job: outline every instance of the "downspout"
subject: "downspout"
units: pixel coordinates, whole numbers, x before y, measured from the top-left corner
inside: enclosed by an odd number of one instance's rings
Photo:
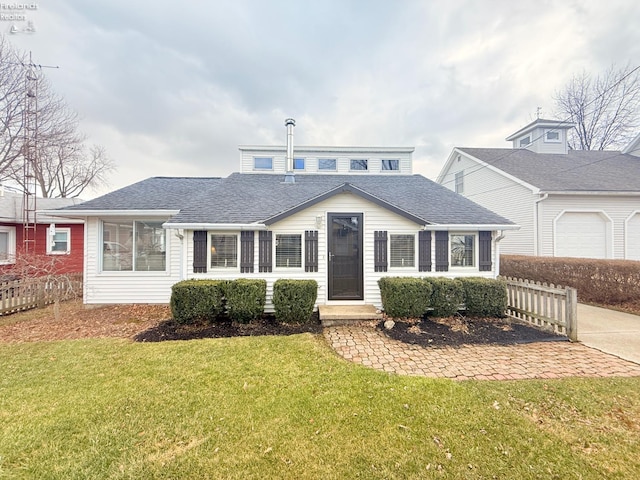
[[[495,263],[496,267],[495,269],[495,273],[494,277],[495,277],[499,276],[500,272],[500,253],[499,242],[503,239],[505,238],[504,232],[505,231],[501,230],[499,235],[494,239],[495,249],[495,259],[496,257]]]
[[[540,253],[540,240],[539,235],[540,209],[539,204],[543,201],[547,199],[549,195],[545,193],[534,202],[534,255],[539,257]]]

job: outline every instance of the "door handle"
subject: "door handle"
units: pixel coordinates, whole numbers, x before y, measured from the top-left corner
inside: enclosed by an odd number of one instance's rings
[[[329,261],[330,262],[331,262],[334,255],[330,252],[328,253]]]

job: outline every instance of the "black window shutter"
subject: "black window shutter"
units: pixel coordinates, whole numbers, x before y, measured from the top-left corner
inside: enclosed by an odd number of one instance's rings
[[[207,231],[194,231],[193,236],[193,273],[207,273]]]
[[[272,272],[272,231],[259,231],[259,272]]]
[[[432,271],[431,246],[431,238],[432,236],[431,231],[419,231],[419,271]]]
[[[448,241],[449,235],[447,231],[435,231],[435,255],[436,271],[448,271],[449,264],[448,263],[448,254],[449,256],[448,247]]]
[[[313,231],[305,231],[305,272],[318,272],[318,231]]]
[[[241,231],[241,251],[240,268],[242,273],[254,273],[254,231]]]
[[[387,260],[387,231],[374,231],[374,268],[375,272],[386,272],[388,267]]]
[[[479,231],[479,271],[491,271],[492,265],[491,256],[491,238],[492,236],[490,231]]]

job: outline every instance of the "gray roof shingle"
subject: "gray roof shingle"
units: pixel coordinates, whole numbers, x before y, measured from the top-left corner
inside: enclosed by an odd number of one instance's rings
[[[286,214],[302,204],[311,203],[347,184],[356,195],[360,192],[375,198],[379,204],[402,211],[428,224],[470,224],[513,225],[510,221],[420,175],[316,175],[308,174],[296,175],[294,184],[284,184],[282,175],[272,174],[247,174],[235,173],[226,178],[183,178],[153,177],[77,206],[69,207],[68,210],[132,210],[175,209],[181,211],[171,219],[169,223],[196,224],[232,224],[263,223],[275,216]]]
[[[633,192],[640,192],[640,158],[616,151],[589,151],[571,150],[566,154],[541,154],[522,149],[478,148],[459,148],[457,149],[468,154],[534,186],[543,191],[559,192],[564,191]]]

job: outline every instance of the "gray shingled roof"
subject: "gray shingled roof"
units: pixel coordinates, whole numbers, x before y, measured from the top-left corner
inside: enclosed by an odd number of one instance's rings
[[[270,174],[245,174],[235,173],[226,178],[177,178],[157,177],[151,178],[69,209],[76,210],[179,209],[179,213],[171,219],[170,223],[197,224],[224,224],[266,222],[272,217],[286,214],[300,205],[317,200],[347,184],[354,194],[364,193],[375,198],[380,204],[400,210],[427,223],[436,224],[472,224],[513,225],[510,221],[420,175],[403,176],[397,175],[296,175],[294,184],[284,184],[284,175]]]
[[[613,192],[640,192],[640,158],[615,151],[587,151],[571,150],[566,154],[541,154],[522,149],[475,148],[459,148],[457,149],[468,154],[544,191],[590,191]]]

